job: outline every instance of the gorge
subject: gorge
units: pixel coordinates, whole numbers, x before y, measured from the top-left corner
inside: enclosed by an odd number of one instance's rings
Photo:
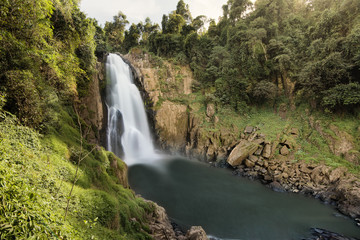
[[[151,140],[141,144],[137,138],[139,131],[132,135],[126,135],[127,130],[126,121],[118,127],[112,125],[112,111],[113,105],[109,103],[110,115],[109,130],[121,129],[117,136],[122,136],[122,140],[128,141],[132,136],[136,139],[129,142],[136,142],[135,152],[142,155],[137,157],[129,153],[130,158],[127,157],[129,144],[123,144],[125,161],[129,164],[129,182],[131,187],[145,198],[155,201],[165,207],[171,220],[185,230],[194,225],[201,225],[209,235],[224,239],[302,239],[310,237],[310,228],[323,228],[352,237],[360,237],[360,230],[351,220],[337,212],[333,207],[322,204],[317,200],[296,194],[275,192],[258,183],[232,176],[230,171],[223,169],[210,168],[206,165],[185,159],[168,156],[162,156],[158,161],[154,161],[154,151],[147,151],[152,144]],[[107,61],[107,74],[112,80],[116,74],[120,78],[133,78],[129,67],[123,62],[119,56],[110,54]],[[126,89],[129,82],[134,87],[133,79],[125,83],[124,79],[122,84],[119,80],[115,85],[111,80],[111,87],[110,96],[119,98],[115,90]],[[115,112],[115,116],[123,116],[117,119],[127,119],[127,111],[119,107],[121,114]],[[118,69],[125,69],[126,74],[118,74]],[[138,110],[143,112],[141,104],[136,104]],[[146,122],[143,127],[148,135],[148,127]],[[120,101],[116,104],[119,106],[125,103]],[[114,66],[109,67],[109,62],[113,62]],[[166,113],[172,115],[171,110]],[[133,97],[138,94],[133,92]]]

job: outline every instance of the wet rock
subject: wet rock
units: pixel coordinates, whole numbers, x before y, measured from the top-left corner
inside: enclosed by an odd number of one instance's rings
[[[177,237],[169,220],[164,208],[159,206],[155,203],[152,202],[155,207],[155,210],[151,216],[149,216],[150,220],[149,229],[150,227],[152,237],[157,240],[167,240],[172,239],[170,240],[181,239],[185,239]],[[146,201],[149,202],[151,201]]]
[[[192,226],[188,232],[187,231],[186,238],[188,240],[208,240],[208,238],[205,231],[204,230],[201,226]]]
[[[283,186],[278,182],[276,181],[274,181],[270,183],[269,186],[270,188],[277,192],[285,192],[285,190]]]
[[[358,240],[354,238],[349,238],[337,233],[332,232],[324,229],[316,228],[312,228],[311,231],[311,235],[312,233],[313,237],[307,238],[302,240]]]
[[[253,154],[258,148],[258,145],[254,143],[252,143],[246,140],[242,140],[231,152],[227,161],[230,165],[234,167],[241,164],[248,156]]]

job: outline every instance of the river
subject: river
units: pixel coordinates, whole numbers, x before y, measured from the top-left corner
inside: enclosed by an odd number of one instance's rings
[[[360,228],[355,225],[354,221],[342,215],[331,206],[326,205],[319,200],[299,194],[275,192],[258,182],[235,176],[227,169],[214,168],[202,163],[176,157],[153,161],[149,164],[140,164],[132,165],[129,170],[129,179],[131,187],[139,194],[146,198],[154,201],[165,208],[171,220],[184,229],[188,229],[191,225],[201,225],[209,235],[222,239],[261,240],[280,240],[301,239],[310,236],[310,229],[314,227],[326,229],[350,237],[360,237]]]

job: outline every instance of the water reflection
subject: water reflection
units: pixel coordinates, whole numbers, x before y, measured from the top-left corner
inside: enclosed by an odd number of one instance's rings
[[[327,229],[351,237],[360,237],[360,230],[351,219],[344,217],[335,217],[340,214],[331,207],[323,204],[317,200],[297,194],[275,192],[257,182],[250,181],[246,179],[232,176],[231,172],[224,169],[211,168],[207,165],[183,159],[175,158],[156,161],[150,164],[132,165],[129,170],[129,179],[131,187],[139,194],[146,198],[156,202],[165,208],[169,216],[178,224],[186,229],[193,225],[201,225],[208,234],[225,239],[262,240],[274,239],[278,240],[301,239],[308,236],[310,228],[315,227]]]

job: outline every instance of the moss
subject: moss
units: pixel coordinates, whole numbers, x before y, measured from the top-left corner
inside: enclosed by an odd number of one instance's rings
[[[126,166],[122,161],[102,148],[96,148],[90,153],[92,146],[86,143],[80,144],[80,135],[74,120],[71,109],[64,107],[53,119],[53,125],[47,127],[47,133],[43,136],[29,128],[18,125],[15,117],[8,115],[0,123],[0,181],[1,187],[0,204],[6,203],[9,208],[0,207],[0,212],[7,208],[9,212],[21,211],[24,217],[15,224],[12,218],[13,214],[0,213],[0,225],[9,227],[0,231],[0,239],[37,237],[44,239],[55,239],[50,230],[63,238],[72,239],[150,239],[146,219],[146,214],[153,210],[151,205],[136,197],[132,191],[123,187],[112,175],[107,172],[110,167],[110,159],[116,158],[117,169],[125,170]],[[69,214],[66,220],[64,220],[64,211],[71,187],[75,177],[77,180],[73,193],[70,199]],[[88,153],[88,156],[81,161],[79,172],[75,174],[79,156],[83,156]],[[23,227],[30,226],[28,221],[32,221],[33,227]],[[136,219],[135,223],[130,219]]]

